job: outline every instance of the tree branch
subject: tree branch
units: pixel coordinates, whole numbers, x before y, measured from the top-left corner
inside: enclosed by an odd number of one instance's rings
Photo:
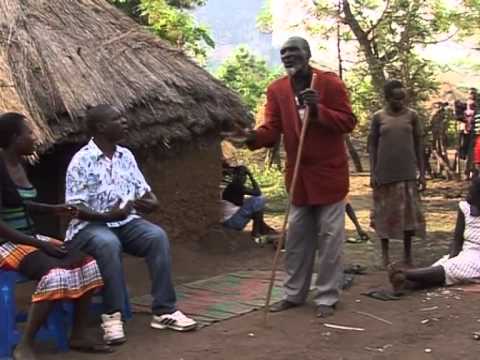
[[[371,32],[375,30],[379,25],[383,19],[386,13],[389,8],[391,2],[390,0],[386,0],[386,4],[384,10],[383,10],[381,15],[378,19],[376,23],[371,26],[365,33],[366,33],[366,36],[369,36]]]
[[[374,86],[377,92],[380,94],[385,81],[384,68],[373,51],[372,41],[368,38],[366,34],[355,17],[352,11],[348,0],[342,0],[343,10],[344,16],[347,24],[355,35],[364,54],[372,77]]]
[[[453,33],[449,35],[449,36],[445,38],[440,40],[430,41],[412,41],[416,44],[427,45],[432,45],[437,44],[448,41],[449,40],[456,36],[458,34],[459,30],[458,29]]]
[[[355,17],[352,11],[348,0],[342,0],[345,23],[349,25],[355,35],[362,46],[367,49],[371,50],[370,46],[370,42],[365,31],[361,27],[359,23]]]

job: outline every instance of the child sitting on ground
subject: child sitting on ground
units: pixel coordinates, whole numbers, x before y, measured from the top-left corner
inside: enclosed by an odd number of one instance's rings
[[[224,181],[227,185],[222,194],[222,201],[224,209],[223,225],[228,228],[239,231],[243,230],[250,221],[253,220],[251,236],[256,240],[265,235],[276,234],[275,230],[268,226],[264,220],[264,212],[266,201],[262,194],[259,186],[249,169],[244,166],[230,166],[225,160],[223,163],[223,173]],[[249,180],[251,187],[246,187],[247,179]]]

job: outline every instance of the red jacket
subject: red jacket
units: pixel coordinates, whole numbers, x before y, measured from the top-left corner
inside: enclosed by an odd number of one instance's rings
[[[352,111],[345,85],[336,74],[313,69],[317,76],[314,87],[319,92],[318,117],[310,119],[305,139],[296,188],[293,195],[293,204],[297,206],[331,204],[343,200],[348,193],[349,179],[348,159],[344,142],[344,135],[354,130],[356,119]],[[287,158],[286,165],[286,185],[289,190],[294,167],[301,130],[301,123],[296,106],[293,92],[289,78],[286,76],[273,82],[267,89],[267,102],[265,108],[265,120],[256,130],[256,141],[250,148],[255,149],[274,145],[283,133]]]

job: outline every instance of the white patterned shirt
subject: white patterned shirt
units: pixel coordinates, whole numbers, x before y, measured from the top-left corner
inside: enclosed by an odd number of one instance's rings
[[[117,145],[114,153],[111,159],[101,151],[92,139],[74,155],[68,167],[66,177],[66,191],[65,200],[67,204],[81,204],[96,212],[103,213],[110,211],[120,202],[121,208],[129,201],[133,201],[140,198],[151,190],[139,168],[133,154],[126,148]],[[70,223],[66,235],[66,240],[70,240],[82,229],[90,223],[79,219],[73,219]],[[106,223],[108,227],[118,227],[124,225],[134,219],[139,217],[133,209],[131,214],[124,220]]]
[[[473,216],[470,214],[471,208],[470,204],[466,201],[461,201],[459,204],[460,209],[464,215],[465,221],[464,239],[463,250],[471,249],[480,250],[480,216]]]

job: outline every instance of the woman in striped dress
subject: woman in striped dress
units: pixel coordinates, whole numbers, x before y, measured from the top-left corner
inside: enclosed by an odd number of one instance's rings
[[[35,335],[46,319],[56,300],[67,299],[76,301],[74,325],[70,340],[70,348],[82,351],[109,352],[110,348],[86,337],[89,303],[93,291],[103,285],[100,272],[95,261],[81,253],[68,253],[60,240],[40,236],[35,233],[32,221],[29,216],[29,212],[40,212],[60,216],[74,216],[76,212],[74,208],[63,205],[49,205],[34,202],[37,192],[28,179],[22,163],[23,157],[33,154],[34,148],[34,140],[32,131],[23,115],[16,113],[4,113],[0,117],[0,269],[17,271],[29,279],[39,281],[33,295],[27,322],[23,336],[14,352],[14,359],[36,359],[32,346]]]
[[[460,202],[458,212],[454,238],[449,255],[441,259],[430,267],[418,269],[406,270],[397,269],[391,265],[389,271],[389,277],[395,292],[400,293],[406,289],[414,289],[438,286],[451,285],[461,283],[480,282],[480,178],[476,177],[473,181],[466,200]]]

